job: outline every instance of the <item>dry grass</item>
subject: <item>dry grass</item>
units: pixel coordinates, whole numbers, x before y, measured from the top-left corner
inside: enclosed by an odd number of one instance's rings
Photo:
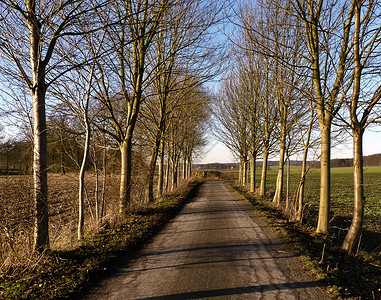
[[[24,176],[20,177],[1,177],[0,180],[0,265],[0,273],[6,272],[12,274],[18,272],[21,266],[27,264],[31,258],[32,240],[33,234],[32,230],[33,226],[33,219],[32,185],[29,177]]]
[[[0,279],[17,277],[39,264],[41,257],[33,257],[33,215],[34,211],[33,192],[33,179],[31,175],[25,176],[0,176]],[[48,173],[49,222],[50,246],[52,251],[57,251],[73,249],[79,245],[77,238],[78,206],[78,177],[77,173],[57,174]],[[103,176],[99,175],[98,180],[98,193],[96,188],[97,178],[93,172],[87,172],[85,182],[85,239],[93,237],[106,228],[115,228],[120,225],[118,219],[119,185],[120,181],[119,174],[108,174],[105,187],[103,216],[101,217]],[[145,209],[143,184],[144,174],[136,170],[132,182],[131,201],[129,209],[131,214]],[[98,211],[96,208],[98,201]]]
[[[0,273],[9,275],[16,274],[34,263],[36,258],[32,258],[33,236],[33,189],[32,176],[18,176],[16,177],[0,177]],[[49,202],[49,223],[51,250],[57,250],[71,248],[77,244],[78,188],[78,179],[75,173],[63,175],[48,174],[48,182],[49,190],[48,194]],[[85,222],[85,231],[87,235],[95,233],[99,227],[96,219],[95,196],[96,178],[95,174],[89,174],[86,179]],[[118,198],[119,178],[116,174],[108,175],[106,181],[104,216],[103,222],[112,223],[112,219],[115,214]],[[100,177],[99,182],[98,201],[101,201],[101,191],[102,181]]]
[[[158,230],[187,200],[197,189],[199,182],[195,181],[183,181],[176,191],[152,203],[143,205],[141,199],[135,197],[135,204],[131,205],[129,215],[122,223],[116,221],[119,180],[117,176],[109,176],[106,193],[107,205],[103,226],[97,226],[94,220],[95,176],[88,176],[86,183],[88,197],[86,213],[87,235],[81,243],[76,242],[76,217],[77,209],[76,200],[77,196],[76,189],[77,184],[76,176],[70,175],[49,175],[50,191],[50,229],[52,249],[48,254],[37,257],[30,256],[31,240],[29,249],[19,255],[22,262],[11,256],[11,252],[3,247],[4,255],[8,260],[3,266],[0,283],[0,298],[13,299],[70,299],[106,273],[111,271],[117,257],[127,255]],[[8,244],[18,249],[22,249],[19,244],[23,240],[15,238]],[[141,197],[140,193],[134,190],[134,195]],[[141,182],[135,182],[136,186],[141,188]],[[19,214],[13,211],[15,218]],[[29,182],[28,178],[25,184]]]

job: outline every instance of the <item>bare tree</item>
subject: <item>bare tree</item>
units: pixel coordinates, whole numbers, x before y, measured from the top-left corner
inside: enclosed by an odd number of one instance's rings
[[[193,89],[182,98],[181,103],[177,108],[173,116],[170,121],[169,136],[168,135],[169,149],[169,155],[171,167],[171,185],[172,189],[176,187],[178,183],[178,179],[186,177],[186,173],[191,173],[191,165],[192,159],[198,149],[202,147],[206,144],[205,138],[207,131],[205,130],[208,125],[209,113],[209,108],[210,96],[201,86]],[[183,176],[181,176],[179,168],[180,160],[183,157]]]
[[[262,167],[259,196],[264,197],[266,193],[266,187],[268,163],[268,158],[271,153],[276,140],[275,129],[278,121],[275,97],[272,86],[272,82],[269,67],[271,63],[269,59],[265,57],[258,59],[258,64],[256,70],[256,76],[258,96],[259,110],[258,126],[260,130],[260,134],[262,141]]]
[[[259,59],[255,55],[254,51],[250,50],[250,44],[245,49],[235,50],[238,52],[235,56],[237,57],[237,78],[239,78],[239,86],[236,87],[241,89],[243,100],[247,102],[244,106],[247,110],[243,116],[245,117],[248,125],[249,135],[248,137],[250,146],[250,181],[249,188],[250,192],[255,192],[255,182],[256,160],[262,149],[262,141],[260,137],[260,117],[259,90],[257,74],[258,76],[256,59]]]
[[[241,185],[246,185],[247,181],[247,165],[250,148],[249,140],[250,134],[250,127],[247,119],[245,116],[248,111],[248,102],[246,98],[246,91],[243,89],[240,81],[241,77],[234,70],[229,73],[229,78],[224,83],[219,95],[215,99],[213,105],[213,111],[217,122],[215,130],[218,140],[220,141],[231,150],[234,155],[239,159],[239,181]]]
[[[84,134],[82,163],[80,162],[78,180],[79,184],[78,191],[78,210],[79,214],[78,219],[78,240],[83,239],[84,217],[85,181],[85,173],[89,155],[91,135],[91,118],[89,110],[94,70],[94,62],[88,69],[82,68],[78,69],[77,72],[72,72],[63,77],[65,80],[60,87],[54,91],[55,96],[58,97],[69,110],[68,114],[73,114],[80,123],[81,127],[79,130],[78,135],[82,136]]]
[[[346,104],[349,117],[349,122],[344,117],[340,118],[348,125],[352,132],[353,140],[353,167],[354,189],[354,204],[353,219],[351,225],[341,248],[346,251],[351,252],[356,242],[358,241],[361,234],[364,215],[365,200],[364,191],[363,158],[363,135],[368,125],[380,118],[379,111],[375,114],[372,114],[377,105],[379,105],[381,97],[381,87],[379,80],[370,75],[378,71],[380,64],[378,57],[380,51],[380,43],[381,29],[379,20],[380,16],[377,2],[372,1],[356,0],[354,4],[353,48],[351,48],[354,66],[351,70],[351,85],[345,90],[348,97]]]
[[[141,124],[145,126],[146,132],[150,133],[150,139],[152,143],[152,149],[148,166],[145,193],[146,202],[153,202],[153,183],[159,149],[161,142],[165,135],[168,128],[168,121],[171,116],[173,108],[177,106],[177,102],[189,91],[195,86],[200,84],[213,74],[207,65],[203,66],[206,56],[212,62],[213,60],[210,53],[214,52],[213,47],[207,40],[209,28],[215,23],[219,10],[207,1],[200,0],[198,1],[179,1],[169,10],[164,15],[158,33],[155,37],[151,51],[149,55],[154,64],[154,73],[151,91],[153,95],[146,100],[143,107]],[[173,93],[177,93],[176,97],[169,97]]]
[[[312,80],[314,87],[314,95],[316,104],[321,137],[321,179],[319,217],[316,232],[325,234],[328,233],[329,227],[330,199],[330,167],[331,131],[332,121],[337,112],[340,108],[344,100],[342,93],[348,66],[348,57],[352,44],[350,40],[350,34],[352,28],[355,4],[355,0],[348,3],[333,1],[304,1],[296,0],[293,10],[298,18],[304,23],[304,32],[308,47],[308,54]]]
[[[89,1],[77,0],[37,2],[32,0],[22,1],[1,1],[1,17],[0,26],[2,34],[0,45],[0,50],[2,54],[2,62],[1,69],[4,75],[10,80],[22,80],[29,91],[33,102],[34,167],[35,228],[35,241],[34,250],[41,251],[49,249],[48,212],[47,185],[47,149],[46,126],[46,95],[49,87],[67,70],[64,65],[60,64],[62,57],[55,55],[55,50],[61,46],[74,45],[73,38],[85,34],[77,25],[83,20],[93,19],[93,31],[97,26],[96,18],[91,17],[95,7],[100,8],[104,3],[96,3],[95,6]]]
[[[273,91],[277,106],[277,113],[271,116],[273,119],[276,115],[279,123],[279,163],[275,194],[272,201],[280,208],[282,198],[283,184],[284,165],[286,149],[286,138],[290,129],[291,121],[289,117],[294,102],[298,102],[298,83],[296,70],[302,58],[300,54],[300,50],[302,46],[302,42],[294,26],[295,21],[291,15],[287,14],[281,5],[286,7],[290,4],[284,1],[279,1],[279,7],[270,1],[266,1],[255,8],[248,4],[241,9],[239,17],[241,21],[243,40],[247,41],[245,44],[241,43],[236,45],[246,51],[250,51],[257,57],[258,61],[269,62],[266,68]],[[268,145],[266,145],[265,155],[267,157]],[[262,78],[261,85],[266,85]],[[261,90],[258,87],[258,97]]]
[[[311,100],[310,102],[309,117],[308,115],[309,121],[307,127],[305,122],[295,122],[301,137],[301,142],[303,146],[303,154],[301,171],[301,175],[297,191],[296,198],[297,203],[295,209],[295,219],[300,222],[302,221],[304,201],[305,186],[307,171],[307,160],[309,149],[314,145],[311,141],[311,137],[316,121],[316,111],[313,106],[314,104]],[[307,110],[305,114],[302,118],[309,114]]]
[[[171,4],[168,0],[141,0],[137,1],[115,1],[113,8],[114,16],[111,17],[122,21],[107,30],[107,41],[114,50],[103,62],[97,64],[100,74],[98,78],[98,98],[103,103],[104,109],[107,113],[107,118],[113,126],[113,131],[106,132],[118,142],[121,158],[121,170],[119,212],[121,220],[125,218],[131,195],[132,145],[134,131],[147,82],[150,78],[146,60],[149,49],[158,32],[160,23],[165,12],[170,8]],[[104,20],[108,20],[111,16],[103,15]]]

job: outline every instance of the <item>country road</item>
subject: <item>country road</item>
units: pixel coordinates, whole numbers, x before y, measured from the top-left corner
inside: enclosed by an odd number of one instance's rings
[[[198,299],[202,298],[241,299],[331,299],[313,278],[306,274],[299,259],[290,252],[280,238],[257,217],[248,204],[224,183],[220,181],[208,181],[202,185],[195,199],[191,202],[148,244],[126,262],[121,263],[118,271],[110,277],[102,281],[82,299]]]

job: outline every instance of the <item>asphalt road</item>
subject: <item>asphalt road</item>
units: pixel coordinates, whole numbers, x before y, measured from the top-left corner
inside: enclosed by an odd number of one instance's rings
[[[208,181],[201,187],[195,200],[186,205],[182,211],[148,244],[126,262],[121,263],[119,271],[103,281],[86,295],[85,299],[198,299],[202,298],[241,299],[330,299],[318,283],[304,272],[301,261],[291,253],[279,237],[259,219],[246,202],[221,181]]]

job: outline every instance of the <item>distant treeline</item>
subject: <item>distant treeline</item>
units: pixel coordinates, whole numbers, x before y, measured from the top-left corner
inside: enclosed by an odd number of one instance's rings
[[[364,166],[381,166],[381,154],[373,154],[375,155],[364,156],[363,158]],[[352,167],[353,165],[353,159],[351,158],[347,158],[345,159],[335,159],[331,160],[331,166],[334,167]]]
[[[50,172],[57,173],[61,173],[77,171],[79,165],[82,158],[82,153],[73,138],[55,138],[59,134],[52,134],[50,130],[49,133],[52,137],[48,146],[48,166]],[[20,141],[9,141],[0,143],[0,175],[8,175],[31,174],[32,170],[32,144],[24,139]],[[239,170],[239,163],[208,163],[206,164],[193,164],[194,169],[211,170]],[[381,153],[367,156],[364,156],[364,166],[381,166]],[[331,167],[353,167],[353,158],[343,158],[341,159],[331,159]],[[119,158],[114,151],[108,151],[109,163],[114,162],[111,166],[111,172],[117,170],[116,163]],[[278,166],[279,161],[268,161],[268,167]],[[301,166],[301,161],[295,160],[291,160],[291,166]],[[319,167],[319,161],[309,161],[308,165],[314,164],[317,167]],[[262,161],[257,161],[257,168],[262,168]],[[88,165],[91,168],[93,162],[89,161]],[[101,161],[101,157],[96,160]],[[102,154],[96,153],[97,156]]]
[[[48,166],[48,172],[55,173],[77,172],[81,163],[83,152],[80,147],[80,145],[73,136],[64,136],[56,132],[52,128],[48,128],[48,136],[49,138],[47,156]],[[9,140],[4,142],[0,142],[0,175],[9,175],[32,174],[33,166],[33,144],[26,138],[19,140]],[[102,164],[103,156],[103,149],[98,148],[94,148],[86,165],[88,169],[94,169],[94,163]],[[105,154],[107,157],[107,163],[108,167],[111,172],[118,170],[119,154],[113,150],[107,150]]]
[[[239,163],[208,163],[206,164],[194,164],[194,169],[222,170],[239,170]],[[364,166],[381,166],[381,153],[379,154],[375,154],[363,157],[364,161]],[[336,167],[353,167],[353,158],[341,158],[339,159],[331,159],[331,167],[335,168]],[[291,160],[291,165],[296,166],[300,166],[302,162],[295,160]],[[278,166],[278,161],[269,161],[267,166]],[[320,163],[317,160],[316,162],[310,161],[308,165],[314,164],[318,168]],[[257,163],[257,167],[261,167],[263,162],[259,161]]]

